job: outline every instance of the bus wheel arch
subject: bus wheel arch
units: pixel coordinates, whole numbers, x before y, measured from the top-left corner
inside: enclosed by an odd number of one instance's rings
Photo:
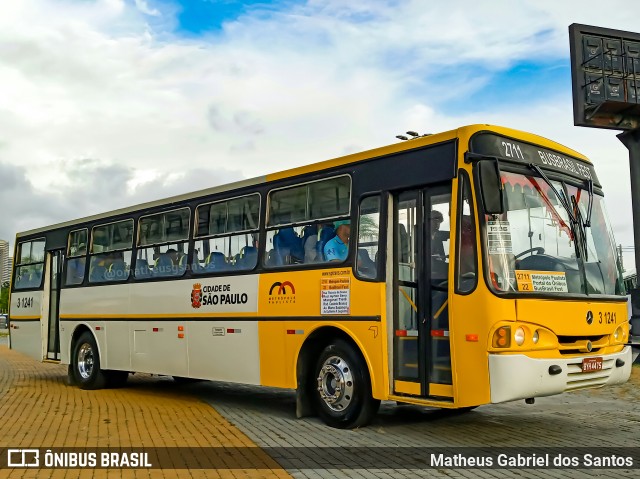
[[[338,428],[353,428],[366,425],[377,412],[380,402],[372,397],[371,372],[363,353],[354,340],[346,332],[334,327],[323,327],[313,332],[305,341],[298,356],[297,365],[297,416],[302,417],[318,414],[327,425]]]
[[[76,385],[82,389],[92,390],[104,388],[107,383],[107,377],[105,373],[101,368],[100,353],[96,339],[90,329],[84,325],[80,325],[74,332],[72,337],[70,362],[69,371],[69,379],[71,383]]]

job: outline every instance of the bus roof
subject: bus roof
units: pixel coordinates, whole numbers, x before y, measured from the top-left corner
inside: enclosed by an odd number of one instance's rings
[[[504,136],[511,137],[559,151],[560,152],[590,162],[586,157],[579,153],[558,143],[540,136],[522,131],[488,124],[474,124],[443,132],[415,138],[408,141],[402,141],[381,147],[294,168],[274,173],[174,196],[101,213],[35,229],[18,233],[15,238],[33,235],[55,229],[62,228],[115,216],[189,200],[246,187],[259,185],[271,181],[293,177],[370,159],[389,155],[403,151],[414,149],[458,138],[467,142],[473,134],[482,131],[490,131]]]

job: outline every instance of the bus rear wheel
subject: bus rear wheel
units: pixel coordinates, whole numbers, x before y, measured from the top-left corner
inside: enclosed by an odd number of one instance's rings
[[[74,381],[81,389],[90,390],[105,388],[107,381],[107,377],[100,368],[100,359],[96,341],[91,332],[83,332],[76,342],[73,349],[72,362]]]
[[[375,415],[381,402],[373,398],[371,394],[371,384],[366,363],[360,354],[349,344],[342,340],[336,340],[325,348],[319,356],[314,372],[314,379],[312,383],[316,388],[313,395],[319,417],[329,426],[344,429],[360,427],[369,423]]]

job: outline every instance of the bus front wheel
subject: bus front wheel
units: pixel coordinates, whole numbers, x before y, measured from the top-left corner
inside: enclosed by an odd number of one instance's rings
[[[363,426],[370,422],[379,408],[380,401],[373,398],[371,394],[371,384],[366,363],[360,354],[349,344],[342,340],[336,340],[325,348],[320,355],[314,370],[315,377],[312,383],[316,388],[314,397],[318,414],[325,423],[332,427],[345,429]]]
[[[106,375],[100,368],[100,360],[96,340],[90,332],[84,332],[78,339],[74,346],[72,359],[73,373],[75,383],[82,389],[91,390],[105,388],[107,381]]]

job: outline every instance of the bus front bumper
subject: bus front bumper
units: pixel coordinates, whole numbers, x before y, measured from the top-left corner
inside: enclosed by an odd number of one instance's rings
[[[624,383],[629,379],[632,366],[632,358],[631,347],[625,346],[621,352],[602,356],[602,370],[587,372],[582,372],[583,357],[564,359],[536,359],[521,355],[489,354],[489,367],[491,391],[491,403],[499,403],[515,400],[554,395],[569,391],[607,386]]]

